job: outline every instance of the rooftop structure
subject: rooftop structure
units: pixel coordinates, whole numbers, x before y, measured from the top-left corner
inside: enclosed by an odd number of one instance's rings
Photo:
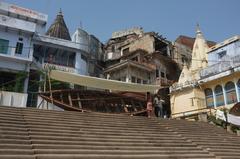
[[[57,16],[54,21],[49,28],[46,33],[46,35],[50,35],[49,36],[58,38],[67,40],[71,40],[71,38],[69,32],[69,31],[64,20],[63,14],[60,8],[59,14],[58,12]]]

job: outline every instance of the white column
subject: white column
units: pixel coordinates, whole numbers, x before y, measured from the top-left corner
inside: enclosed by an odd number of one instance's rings
[[[214,90],[214,88],[211,88],[211,89],[213,93],[214,106],[215,109],[216,107],[216,96]]]
[[[237,83],[237,82],[238,81],[234,80],[235,89],[236,91],[237,101],[239,102],[240,101],[239,98],[240,97],[238,88]]]
[[[29,80],[29,75],[25,78],[24,83],[24,93],[27,93]]]
[[[225,107],[227,104],[227,97],[224,84],[221,84],[222,86],[223,91],[224,101]]]

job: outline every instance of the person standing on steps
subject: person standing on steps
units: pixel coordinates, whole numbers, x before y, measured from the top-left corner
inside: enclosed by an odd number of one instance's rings
[[[152,98],[150,92],[147,92],[147,109],[146,107],[147,111],[147,115],[149,119],[150,118],[153,110]]]
[[[156,112],[156,116],[159,117],[161,117],[162,119],[163,115],[163,105],[162,104],[163,100],[161,100],[158,96],[157,94],[154,99],[154,104]]]

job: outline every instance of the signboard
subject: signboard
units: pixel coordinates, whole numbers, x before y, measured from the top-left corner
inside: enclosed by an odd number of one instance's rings
[[[24,16],[28,17],[42,21],[45,21],[46,23],[48,16],[45,14],[41,13],[25,8],[24,8],[14,5],[2,2],[0,2],[0,11],[3,11],[13,13]]]
[[[63,66],[54,64],[46,63],[45,62],[44,67],[45,69],[49,68],[54,70],[58,70],[71,73],[75,73],[75,69],[70,67]]]
[[[29,32],[35,32],[36,28],[36,24],[34,23],[25,21],[18,19],[6,16],[0,14],[0,25],[11,28],[19,30],[21,30]]]

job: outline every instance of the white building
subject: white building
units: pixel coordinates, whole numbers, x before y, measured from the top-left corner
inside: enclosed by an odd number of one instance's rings
[[[93,76],[101,76],[102,72],[101,61],[103,61],[104,52],[103,48],[103,44],[93,35],[88,34],[85,30],[79,28],[73,33],[72,37],[72,41],[78,44],[79,44],[79,48],[87,53],[88,57],[84,57],[83,54],[81,58],[85,61],[87,65],[84,65],[86,64],[82,62],[81,65],[82,68],[86,68],[88,75]]]
[[[30,106],[36,106],[38,97],[36,93],[32,93],[39,91],[40,86],[35,84],[37,81],[41,81],[42,76],[39,71],[50,65],[56,69],[84,75],[94,75],[94,73],[98,71],[94,65],[101,59],[102,53],[102,45],[96,37],[87,34],[88,41],[87,45],[83,45],[78,39],[72,40],[62,14],[61,9],[52,24],[46,32],[46,25],[48,17],[47,15],[28,9],[2,2],[0,2],[0,105],[13,106],[19,106],[23,107]],[[86,50],[83,46],[87,46]],[[93,67],[92,71],[89,70]]]
[[[0,2],[0,82],[1,86],[0,97],[0,105],[15,106],[26,106],[28,85],[28,76],[30,69],[30,65],[33,59],[33,45],[32,38],[35,33],[43,34],[45,31],[46,24],[48,16],[44,14],[28,9],[24,8],[14,5]]]

